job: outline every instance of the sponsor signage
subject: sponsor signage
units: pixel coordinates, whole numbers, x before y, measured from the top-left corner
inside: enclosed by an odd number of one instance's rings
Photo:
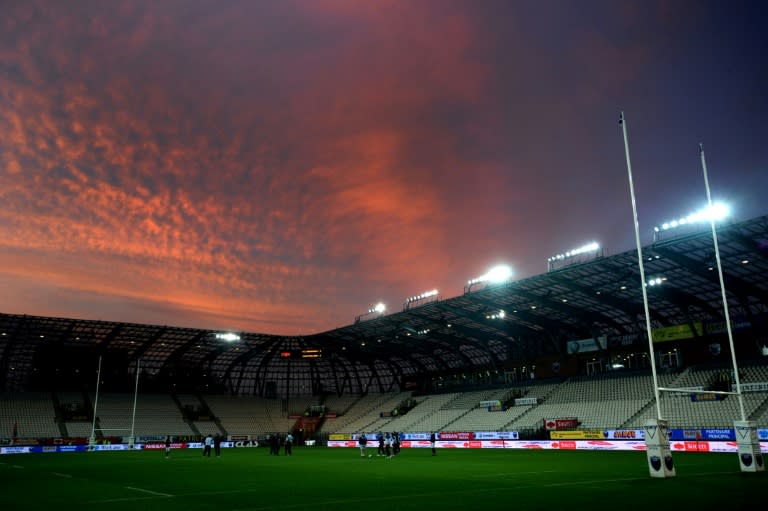
[[[567,350],[568,354],[572,354],[597,351],[602,349],[606,349],[607,343],[607,336],[601,336],[596,338],[591,338],[580,340],[569,341],[567,344]]]
[[[652,330],[653,343],[672,341],[692,338],[701,336],[703,332],[702,322],[695,322],[691,324],[688,323],[655,329]]]
[[[480,401],[479,406],[482,408],[500,407],[501,405],[501,401],[499,400],[489,400],[485,401]]]
[[[474,432],[474,438],[478,440],[517,440],[519,437],[519,433],[516,431],[509,432]]]
[[[474,432],[441,432],[436,435],[439,440],[474,440]]]
[[[724,428],[710,428],[701,430],[689,429],[669,429],[670,439],[675,441],[696,440],[735,440],[736,438],[734,429]]]
[[[578,418],[562,418],[560,419],[544,419],[544,430],[550,430],[574,429],[578,427]]]
[[[716,322],[704,322],[704,332],[708,335],[714,335],[727,332],[726,323],[725,321],[720,321]],[[745,318],[736,318],[735,320],[731,320],[731,330],[736,331],[751,328],[752,326],[749,320]]]
[[[248,440],[244,441],[238,441],[230,443],[231,446],[236,448],[253,447],[258,447],[259,445],[258,441],[254,440]]]
[[[92,446],[92,450],[97,451],[114,451],[127,450],[129,449],[128,445],[124,444],[110,444],[106,445],[96,445]],[[64,445],[60,447],[65,447]],[[73,446],[76,447],[78,446]]]
[[[163,435],[143,435],[136,437],[136,442],[140,443],[159,442],[165,442],[166,437]]]
[[[352,435],[348,434],[330,434],[329,437],[330,440],[352,440]]]
[[[690,394],[690,399],[692,402],[713,401],[719,401],[723,399],[723,396],[718,394],[703,393]]]
[[[537,404],[538,400],[536,397],[531,397],[527,398],[518,398],[514,400],[514,405],[518,406],[523,405],[533,405]]]
[[[584,440],[591,439],[600,440],[604,438],[604,434],[603,430],[576,430],[572,431],[550,431],[550,439],[577,439]]]
[[[604,438],[611,440],[640,440],[644,439],[644,430],[640,429],[633,429],[631,430],[605,430],[603,434]]]
[[[475,448],[488,449],[511,449],[576,450],[635,451],[646,451],[646,446],[644,440],[530,440],[526,441],[514,440],[507,441],[493,440],[476,440],[474,441],[438,441],[435,447],[465,449]],[[737,453],[738,449],[736,441],[674,441],[670,443],[670,451]],[[401,448],[430,448],[431,444],[427,441],[407,441],[402,444]],[[356,447],[355,442],[329,441],[328,447]],[[761,449],[763,453],[768,453],[768,442],[761,442]]]
[[[758,382],[756,383],[748,383],[740,385],[742,392],[763,392],[768,391],[768,382]],[[732,385],[731,389],[734,393],[736,390],[736,385]]]
[[[430,436],[430,433],[400,433],[401,440],[429,440]]]
[[[735,440],[736,438],[734,429],[729,429],[703,429],[703,440]]]
[[[638,334],[628,334],[624,335],[618,336],[613,336],[609,337],[609,345],[613,348],[624,346],[628,346],[634,344],[637,340],[639,336]]]
[[[0,454],[24,454],[32,452],[30,447],[26,446],[12,447],[4,447],[0,448]]]
[[[56,451],[59,452],[86,452],[90,448],[86,445],[67,445],[65,446],[57,446]]]

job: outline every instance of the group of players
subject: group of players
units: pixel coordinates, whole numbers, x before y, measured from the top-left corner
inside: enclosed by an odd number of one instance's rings
[[[289,431],[284,437],[279,434],[271,434],[266,437],[270,447],[270,455],[280,456],[280,450],[281,444],[284,448],[286,456],[291,456],[294,439],[293,435]]]
[[[391,458],[400,453],[400,433],[396,432],[383,434],[381,432],[375,437],[378,442],[378,456],[385,456]],[[358,444],[360,449],[361,457],[366,457],[366,448],[369,441],[364,432],[358,436]],[[437,434],[432,432],[429,438],[432,453],[432,457],[437,455],[436,445]]]
[[[376,436],[376,440],[378,443],[378,447],[377,456],[384,456],[388,458],[392,458],[400,453],[400,434],[397,432],[390,433],[390,432],[385,433],[379,432]],[[369,441],[370,441],[364,433],[358,437],[358,442],[362,457],[366,457],[366,448]]]

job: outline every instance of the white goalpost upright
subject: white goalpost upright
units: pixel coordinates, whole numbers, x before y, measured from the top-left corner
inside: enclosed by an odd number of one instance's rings
[[[134,437],[135,425],[135,420],[137,401],[138,386],[140,367],[140,359],[137,359],[136,368],[136,373],[134,395],[134,399],[132,413],[131,429],[130,433],[129,442],[129,449],[133,449],[135,436]]]
[[[96,422],[98,405],[99,391],[101,376],[101,370],[102,358],[100,355],[99,358],[97,373],[96,390],[93,411],[92,425],[92,429],[91,434],[89,440],[89,449],[92,449],[95,444],[95,426]]]
[[[659,387],[655,359],[642,252],[628,143],[626,120],[622,111],[619,121],[622,127],[632,207],[647,334],[657,415],[657,419],[649,419],[644,424],[645,442],[650,476],[660,478],[674,477],[676,474],[669,443],[668,424],[662,417],[660,401],[660,392],[713,394],[718,395],[735,395],[739,401],[740,419],[734,422],[741,472],[756,472],[764,470],[764,462],[757,434],[756,422],[747,420],[735,352],[734,344],[715,223],[716,221],[711,195],[703,146],[699,144],[700,156],[707,199],[707,211],[712,233],[725,321],[731,355],[731,359],[736,391],[713,391],[690,387]]]
[[[132,413],[131,425],[130,429],[126,428],[97,428],[101,432],[108,431],[123,432],[130,431],[130,435],[128,438],[128,448],[133,450],[135,437],[134,433],[135,429],[135,419],[137,403],[138,386],[140,367],[140,359],[137,359],[133,406]],[[91,434],[89,440],[89,449],[92,450],[96,444],[96,423],[98,408],[100,386],[101,378],[102,356],[100,356],[98,364],[96,388],[93,410],[92,427]]]
[[[737,441],[740,467],[742,472],[755,472],[764,470],[764,464],[757,433],[756,422],[747,420],[736,357],[729,311],[725,288],[718,242],[714,215],[710,214],[710,222],[712,233],[725,319],[735,383],[740,412],[740,420],[733,421]],[[711,213],[713,207],[712,203],[705,156],[703,144],[699,144],[701,164],[706,192],[708,209]]]
[[[659,387],[660,391],[672,393],[691,393],[719,395],[731,395],[737,397],[740,415],[740,420],[734,420],[734,429],[737,441],[740,469],[744,472],[758,472],[764,470],[764,463],[757,434],[757,427],[756,422],[747,420],[735,351],[732,328],[723,274],[716,227],[716,221],[709,183],[705,156],[703,144],[699,144],[700,157],[707,200],[707,210],[713,239],[713,243],[727,335],[729,344],[735,387],[735,391],[716,391],[690,387]]]
[[[662,417],[659,395],[659,390],[654,353],[644,267],[642,253],[636,204],[629,151],[626,120],[622,111],[620,117],[620,124],[622,128],[630,192],[639,268],[649,350],[653,381],[654,395],[657,413],[657,419],[648,419],[644,424],[644,433],[646,446],[647,460],[651,477],[664,478],[674,477],[676,473],[670,447],[668,431],[668,423]]]

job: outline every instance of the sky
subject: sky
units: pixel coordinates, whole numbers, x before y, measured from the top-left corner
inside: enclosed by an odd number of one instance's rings
[[[0,22],[0,312],[290,335],[313,334],[349,324],[380,300],[393,312],[401,311],[405,298],[437,287],[443,299],[462,294],[464,284],[498,262],[512,265],[515,280],[546,273],[548,256],[597,240],[609,255],[635,249],[635,237],[619,112],[626,114],[641,237],[650,244],[653,225],[699,209],[706,200],[697,144],[704,143],[713,198],[730,202],[735,221],[768,215],[767,65],[764,6],[759,1],[347,0],[151,0],[70,1],[2,0]]]

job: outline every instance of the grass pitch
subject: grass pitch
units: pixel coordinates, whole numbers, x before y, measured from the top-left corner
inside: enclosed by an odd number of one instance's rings
[[[600,510],[659,509],[763,509],[768,497],[768,474],[741,474],[736,454],[674,453],[678,477],[664,480],[649,478],[644,452],[476,450],[440,450],[434,458],[429,449],[405,449],[395,460],[376,456],[361,458],[359,450],[318,448],[296,448],[293,456],[270,457],[266,449],[224,449],[221,458],[203,458],[199,450],[174,450],[167,461],[162,451],[111,452],[11,455],[0,457],[0,510],[86,510],[192,511],[331,510],[540,510],[579,509]]]

